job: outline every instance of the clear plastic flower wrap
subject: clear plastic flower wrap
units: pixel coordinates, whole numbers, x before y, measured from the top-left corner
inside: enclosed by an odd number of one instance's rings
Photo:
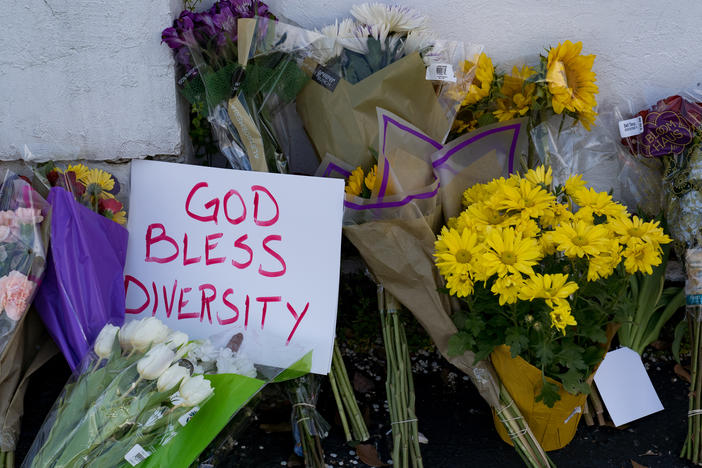
[[[150,317],[142,320],[129,322],[121,328],[109,324],[104,327],[87,355],[62,392],[36,438],[22,466],[33,467],[99,466],[104,467],[152,466],[187,467],[250,398],[283,370],[254,366],[253,362],[229,348],[215,348],[207,341],[190,341],[186,334],[171,330],[157,319]]]

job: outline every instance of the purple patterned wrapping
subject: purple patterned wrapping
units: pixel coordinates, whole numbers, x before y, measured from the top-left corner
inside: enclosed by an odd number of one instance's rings
[[[124,321],[125,300],[123,276],[128,237],[128,231],[118,224],[96,213],[76,202],[71,194],[62,188],[55,187],[49,192],[48,201],[52,207],[50,246],[45,277],[34,302],[46,327],[73,370],[78,366],[93,341],[106,323],[121,325]]]

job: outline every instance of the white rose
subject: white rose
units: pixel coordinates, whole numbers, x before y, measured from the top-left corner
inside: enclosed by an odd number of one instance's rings
[[[100,332],[94,343],[94,350],[100,359],[106,359],[110,357],[116,336],[120,328],[111,324],[106,324]]]
[[[207,380],[201,375],[200,375],[183,380],[180,386],[179,391],[181,397],[183,401],[182,405],[188,407],[192,407],[197,405],[203,401],[213,393],[213,389],[209,380]]]
[[[157,384],[157,388],[159,392],[164,392],[171,389],[177,385],[179,385],[183,379],[189,377],[189,370],[177,364],[174,364],[165,371],[158,379]]]
[[[164,344],[160,343],[150,349],[137,363],[137,370],[140,376],[147,380],[155,380],[161,376],[171,364],[176,354]]]

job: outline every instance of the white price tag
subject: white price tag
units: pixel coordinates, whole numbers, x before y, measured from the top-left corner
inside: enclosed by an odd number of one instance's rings
[[[643,120],[641,116],[636,117],[631,119],[625,120],[619,122],[619,129],[621,138],[626,138],[638,135],[643,133]]]
[[[138,444],[136,444],[125,454],[124,458],[131,466],[135,466],[148,458],[151,454]]]
[[[200,407],[196,406],[181,416],[178,420],[178,422],[182,425],[180,426],[185,426],[195,414],[199,411]]]
[[[433,63],[427,67],[426,72],[426,80],[435,81],[443,81],[456,82],[457,80],[453,68],[451,64],[441,63]]]

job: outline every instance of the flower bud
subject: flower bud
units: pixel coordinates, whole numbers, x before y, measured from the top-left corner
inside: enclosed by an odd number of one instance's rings
[[[534,316],[530,314],[527,314],[524,319],[527,324],[531,324],[534,320]]]
[[[137,363],[137,370],[141,377],[147,380],[154,380],[161,376],[171,364],[176,354],[164,344],[160,343],[150,349]]]
[[[158,319],[154,317],[149,317],[140,321],[133,334],[131,340],[133,348],[139,352],[145,352],[153,344],[163,343],[170,333],[170,329]]]
[[[533,329],[538,332],[539,330],[540,332],[543,328],[543,327],[542,323],[537,321],[533,325]]]
[[[199,375],[194,377],[188,378],[182,381],[179,390],[180,395],[183,401],[183,406],[190,407],[198,405],[213,393],[213,389],[211,386],[210,381],[205,379],[202,375]]]
[[[133,348],[132,338],[140,322],[138,321],[130,321],[122,327],[119,331],[119,341],[122,348],[125,352],[131,352]]]
[[[158,392],[164,392],[171,389],[177,385],[179,385],[183,379],[189,377],[189,371],[185,367],[175,364],[170,367],[158,378],[157,387]]]
[[[186,333],[179,331],[172,331],[167,337],[165,341],[166,345],[173,349],[178,349],[189,341],[189,337]]]
[[[111,324],[106,324],[100,332],[94,343],[94,350],[100,359],[106,359],[110,357],[116,336],[120,328]]]

